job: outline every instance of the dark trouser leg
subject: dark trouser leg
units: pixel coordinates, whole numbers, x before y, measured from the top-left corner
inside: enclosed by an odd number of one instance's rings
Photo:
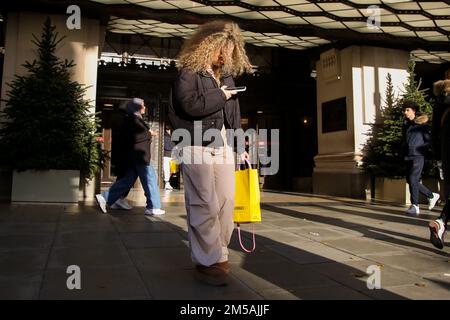
[[[409,186],[410,196],[410,200],[411,204],[413,204],[417,205],[418,203],[418,180],[416,172],[414,170],[414,161],[412,160],[406,161],[407,171],[406,179]]]
[[[412,160],[406,160],[405,164],[406,168],[406,180],[409,186],[409,188],[411,188],[410,185],[410,177],[412,169]]]
[[[440,218],[441,219],[443,220],[445,226],[447,226],[447,223],[449,219],[450,213],[450,202],[448,201],[447,201],[441,213]]]
[[[433,193],[426,187],[421,183],[419,181],[419,192],[424,195],[428,198],[432,198],[433,197]]]
[[[450,133],[450,126],[449,115],[447,115],[442,128],[441,135],[442,139],[441,140],[441,149],[442,165],[444,180],[443,182],[444,184],[445,205],[441,213],[440,217],[443,221],[446,226],[450,215],[450,154],[450,141],[449,137]]]
[[[410,193],[411,197],[410,200],[412,204],[417,205],[419,204],[419,192],[423,194],[428,198],[431,198],[433,195],[431,191],[420,183],[420,179],[422,172],[424,164],[424,157],[415,157],[413,160],[407,161],[407,166],[408,172],[407,177],[407,181],[409,185]]]
[[[442,158],[442,166],[444,178],[444,185],[445,205],[441,213],[440,217],[443,221],[446,227],[450,214],[450,181],[450,146],[448,141],[444,140],[442,142],[442,152],[441,150]]]

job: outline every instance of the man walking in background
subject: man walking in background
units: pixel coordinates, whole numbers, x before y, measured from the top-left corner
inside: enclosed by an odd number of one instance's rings
[[[429,204],[428,209],[432,210],[439,198],[439,193],[432,193],[429,189],[422,185],[420,181],[425,160],[425,156],[428,152],[431,146],[430,128],[428,124],[428,116],[425,114],[417,115],[418,106],[415,102],[406,100],[403,104],[403,112],[405,119],[403,129],[404,148],[407,172],[406,178],[409,185],[411,206],[405,213],[416,216],[420,214],[419,205],[419,192],[425,195],[428,199]]]

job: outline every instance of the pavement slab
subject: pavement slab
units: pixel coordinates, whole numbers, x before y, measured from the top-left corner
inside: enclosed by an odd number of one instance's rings
[[[450,249],[438,250],[429,243],[428,220],[439,213],[425,210],[418,218],[405,216],[403,206],[343,198],[279,192],[261,192],[263,222],[241,225],[242,243],[251,248],[253,235],[255,231],[256,249],[251,253],[244,252],[240,245],[237,230],[233,232],[229,246],[230,284],[224,287],[213,287],[197,282],[193,277],[195,266],[190,257],[183,191],[161,192],[162,207],[167,211],[163,217],[148,217],[143,214],[145,203],[138,190],[133,190],[131,200],[133,207],[131,211],[111,210],[105,215],[95,205],[37,205],[0,203],[0,299],[104,299],[241,300],[321,300],[346,299],[355,300],[378,299],[398,300],[407,299],[450,299]],[[82,290],[69,290],[67,284],[69,266],[80,266]],[[370,289],[367,285],[373,275],[369,272],[375,266],[380,272],[381,288]]]

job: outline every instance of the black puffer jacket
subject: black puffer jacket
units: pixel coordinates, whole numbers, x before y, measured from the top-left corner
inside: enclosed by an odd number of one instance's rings
[[[151,158],[150,147],[152,139],[148,126],[143,119],[134,115],[127,115],[124,120],[120,130],[120,148],[120,152],[124,155],[124,159],[129,166],[134,165],[149,165]]]
[[[177,78],[172,88],[169,100],[169,118],[172,124],[174,130],[182,128],[188,130],[191,135],[191,145],[199,145],[194,140],[194,121],[202,121],[202,135],[208,129],[213,128],[221,130],[224,125],[228,128],[236,129],[240,128],[240,109],[237,97],[235,96],[227,100],[214,78],[208,72],[196,73],[186,69],[181,69]],[[221,86],[226,85],[230,87],[235,85],[232,76],[228,75],[220,78]],[[201,142],[201,146],[207,146],[212,142],[207,140]],[[219,145],[223,145],[223,141],[219,141]]]
[[[404,142],[404,148],[405,160],[410,160],[415,157],[422,156],[420,157],[428,156],[430,151],[431,143],[431,134],[429,125],[427,124],[428,120],[428,116],[425,114],[415,116],[414,121],[405,120],[403,128]]]

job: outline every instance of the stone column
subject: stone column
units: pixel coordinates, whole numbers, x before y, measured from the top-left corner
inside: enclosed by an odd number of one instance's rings
[[[318,126],[318,154],[315,158],[315,166],[313,174],[313,193],[358,198],[366,198],[367,179],[358,167],[362,158],[362,150],[368,137],[366,135],[372,123],[379,120],[380,110],[384,105],[387,82],[386,77],[390,72],[396,93],[398,94],[407,80],[407,65],[409,53],[405,51],[385,48],[362,46],[352,46],[341,50],[333,49],[321,54],[317,67],[317,104]]]
[[[99,53],[102,49],[98,47],[103,43],[104,33],[104,28],[100,26],[99,20],[85,18],[81,17],[81,29],[68,30],[66,23],[69,15],[59,15],[29,12],[8,12],[6,29],[4,65],[2,83],[1,98],[4,99],[9,88],[6,84],[12,81],[15,75],[22,75],[26,73],[26,69],[21,65],[26,61],[33,61],[36,57],[37,47],[31,42],[33,33],[38,39],[42,33],[44,22],[48,16],[51,18],[52,22],[60,36],[65,36],[65,39],[58,45],[56,53],[60,58],[64,59],[73,60],[76,66],[72,68],[72,79],[88,87],[84,97],[91,102],[92,112],[95,111],[96,90],[97,82],[97,69]],[[80,200],[93,200],[94,190],[92,183],[88,189],[80,193]],[[1,108],[4,108],[4,102],[1,102]]]

